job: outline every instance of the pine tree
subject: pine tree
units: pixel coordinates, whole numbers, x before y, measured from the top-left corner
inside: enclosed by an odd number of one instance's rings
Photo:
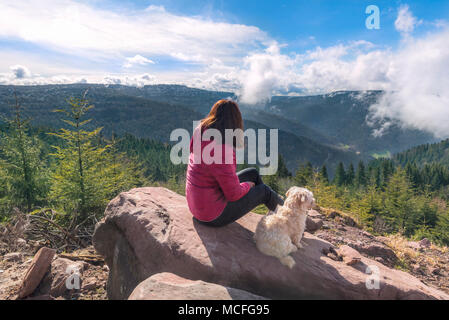
[[[319,174],[321,179],[326,183],[330,182],[329,181],[329,178],[327,170],[327,167],[324,165],[323,165],[320,170]]]
[[[294,179],[296,184],[299,186],[306,186],[312,178],[313,176],[313,167],[311,163],[312,162],[307,162],[306,165],[301,164],[299,168],[297,171]]]
[[[344,185],[346,180],[346,174],[343,163],[341,162],[340,162],[337,167],[335,174],[334,180],[334,184],[340,187]]]
[[[386,208],[385,217],[395,229],[409,236],[413,233],[415,227],[414,222],[417,217],[416,206],[416,201],[410,196],[413,195],[413,190],[404,170],[399,168],[390,178],[385,191],[385,206]]]
[[[0,153],[4,159],[0,164],[3,168],[4,182],[5,187],[8,186],[8,192],[7,196],[12,203],[21,209],[32,210],[33,206],[41,204],[48,190],[48,182],[46,174],[46,170],[41,159],[41,145],[38,139],[29,136],[29,120],[24,120],[22,116],[22,106],[20,105],[16,93],[15,97],[14,116],[10,119],[5,119],[8,128],[0,135]]]
[[[364,161],[360,161],[358,164],[357,171],[356,170],[355,184],[359,187],[361,187],[366,186],[367,182],[366,172],[364,163],[362,162]]]
[[[116,191],[123,179],[120,165],[112,157],[110,144],[101,145],[98,141],[102,128],[97,128],[91,131],[83,130],[92,119],[83,120],[86,113],[93,108],[86,98],[87,90],[81,98],[71,98],[67,100],[69,107],[54,111],[62,113],[67,117],[63,121],[68,125],[69,129],[62,128],[58,133],[48,133],[59,138],[63,141],[63,146],[54,146],[55,151],[53,155],[57,161],[52,177],[51,199],[66,212],[74,212],[76,221],[83,221],[91,215],[101,213],[109,199]]]
[[[346,185],[351,186],[355,185],[354,184],[355,176],[354,167],[352,163],[351,163],[346,174]]]
[[[278,163],[278,169],[276,174],[277,176],[283,178],[292,176],[288,169],[285,163],[284,159],[281,154],[279,154]]]

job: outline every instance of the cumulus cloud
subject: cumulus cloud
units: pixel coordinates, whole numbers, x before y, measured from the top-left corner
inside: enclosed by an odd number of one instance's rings
[[[241,73],[241,100],[246,103],[253,104],[269,100],[271,96],[278,93],[289,94],[301,93],[306,94],[326,93],[339,90],[359,90],[384,89],[388,87],[386,76],[388,71],[391,52],[387,50],[376,50],[374,44],[364,41],[357,41],[325,48],[318,47],[303,54],[282,54],[280,45],[274,44],[263,52],[249,55],[245,60],[245,66]]]
[[[242,83],[242,89],[240,98],[242,102],[252,104],[266,101],[271,98],[273,91],[281,88],[289,83],[288,78],[288,74],[291,74],[290,69],[294,64],[294,59],[288,56],[280,54],[280,47],[276,44],[273,44],[263,52],[253,54],[245,58],[245,64],[248,68],[243,74],[241,81]]]
[[[422,23],[422,21],[418,21],[416,17],[415,18],[410,10],[408,5],[401,5],[399,9],[397,18],[395,21],[395,26],[396,30],[404,34],[406,34],[410,33],[414,30],[417,25]]]
[[[403,6],[399,11],[396,27],[403,34],[404,38],[398,49],[380,48],[364,41],[360,41],[323,48],[319,47],[300,55],[288,55],[280,53],[279,48],[252,55],[246,58],[247,68],[243,73],[241,98],[243,102],[254,103],[266,101],[273,94],[284,92],[283,87],[292,93],[310,94],[325,93],[341,90],[381,90],[385,92],[375,104],[370,107],[369,123],[373,125],[373,135],[379,136],[385,133],[392,124],[398,124],[403,127],[425,130],[440,138],[449,137],[449,71],[449,27],[445,24],[439,23],[440,29],[419,37],[412,37],[410,33],[419,22],[412,14],[407,6]]]
[[[136,55],[133,57],[129,57],[125,59],[125,62],[123,66],[126,68],[129,68],[133,66],[138,65],[144,66],[150,64],[154,64],[155,62],[151,60],[140,55]]]
[[[391,58],[389,70],[386,75],[389,82],[389,89],[375,105],[371,106],[371,120],[377,120],[385,125],[389,125],[384,119],[391,119],[405,126],[419,129],[434,133],[439,138],[449,137],[449,72],[449,28],[441,32],[418,39],[409,40],[405,46]]]
[[[16,79],[21,79],[26,78],[31,76],[31,73],[27,67],[20,65],[13,65],[15,66],[11,66],[10,69]]]

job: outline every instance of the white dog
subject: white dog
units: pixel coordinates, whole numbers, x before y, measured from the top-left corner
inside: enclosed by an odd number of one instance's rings
[[[311,209],[315,202],[312,192],[304,188],[296,187],[291,187],[286,194],[287,197],[283,206],[278,208],[277,213],[263,217],[258,224],[256,230],[254,237],[258,249],[264,254],[277,257],[281,263],[291,268],[295,265],[295,261],[289,254],[296,251],[298,248],[302,248],[301,241],[305,228],[308,210]]]

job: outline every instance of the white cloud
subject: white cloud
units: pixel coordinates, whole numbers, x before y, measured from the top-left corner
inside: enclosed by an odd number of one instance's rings
[[[11,66],[10,68],[13,74],[16,79],[21,79],[26,78],[31,76],[31,73],[27,67],[20,65],[13,65],[15,66]]]
[[[0,5],[0,37],[14,38],[47,47],[62,52],[90,58],[102,59],[127,56],[131,53],[138,52],[149,59],[155,56],[170,56],[174,53],[180,53],[185,57],[201,57],[201,62],[208,63],[214,58],[230,61],[245,55],[248,49],[257,47],[267,40],[267,35],[257,27],[213,21],[199,17],[189,17],[169,13],[163,7],[151,6],[145,10],[116,12],[97,8],[71,0],[31,0],[27,1],[1,0]]]
[[[395,26],[396,30],[404,34],[407,34],[413,32],[413,31],[417,25],[422,23],[422,21],[418,21],[416,17],[414,17],[412,13],[409,9],[409,5],[401,5],[399,9],[397,18],[395,21]]]
[[[410,39],[404,47],[392,57],[387,75],[389,83],[389,89],[377,103],[371,106],[372,120],[378,120],[382,123],[386,119],[392,119],[405,126],[428,131],[441,138],[449,137],[449,72],[449,28],[441,32],[419,39]]]
[[[136,55],[133,57],[129,57],[125,59],[125,62],[123,66],[126,68],[129,68],[133,66],[138,65],[144,66],[150,64],[154,64],[155,62],[140,55]]]
[[[248,69],[243,72],[241,81],[242,85],[241,94],[240,98],[242,102],[252,104],[265,101],[271,98],[273,91],[281,88],[289,83],[288,76],[291,73],[290,68],[294,65],[294,61],[291,57],[281,54],[279,46],[277,44],[273,44],[263,52],[253,54],[245,58],[245,65]]]

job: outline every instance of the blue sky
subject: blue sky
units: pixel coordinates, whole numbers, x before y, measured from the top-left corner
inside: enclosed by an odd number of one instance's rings
[[[117,9],[125,7],[143,10],[150,4],[164,6],[168,11],[186,15],[207,17],[215,20],[256,26],[267,32],[278,41],[288,43],[292,50],[310,48],[316,45],[329,46],[343,41],[362,39],[386,45],[395,45],[401,36],[395,31],[394,22],[397,16],[397,9],[402,5],[406,4],[421,19],[428,21],[445,20],[449,19],[449,1],[439,0],[418,1],[378,0],[292,0],[287,1],[233,0],[186,0],[182,1],[168,0],[149,1],[139,0],[116,0],[112,1],[98,1],[96,5],[101,6],[107,5],[112,9]],[[365,8],[369,5],[377,5],[381,12],[381,29],[373,31],[365,29]],[[425,32],[429,26],[423,26],[418,32]],[[314,42],[306,40],[311,36],[315,38]]]

